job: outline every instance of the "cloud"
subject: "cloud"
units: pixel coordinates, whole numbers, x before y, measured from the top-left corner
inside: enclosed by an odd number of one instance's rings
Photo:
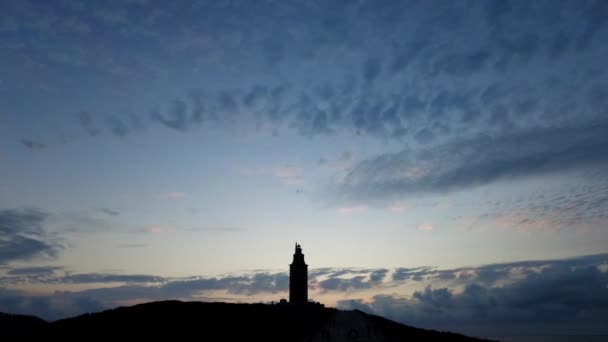
[[[55,271],[63,269],[62,267],[54,266],[33,266],[31,267],[26,267],[16,268],[10,269],[6,274],[14,276],[27,275],[52,275]]]
[[[363,66],[363,76],[364,80],[368,83],[372,82],[377,78],[381,71],[381,61],[375,58],[370,58],[365,61],[365,62]]]
[[[598,122],[592,125],[564,128],[541,128],[495,138],[485,137],[464,140],[431,148],[413,151],[409,149],[398,153],[383,155],[357,163],[345,177],[342,183],[337,185],[336,190],[346,197],[363,198],[378,198],[396,196],[409,196],[419,193],[440,193],[465,188],[470,188],[506,178],[519,178],[552,173],[571,169],[606,168],[608,157],[604,152],[608,146],[608,122]]]
[[[410,279],[412,280],[419,281],[424,280],[424,277],[430,274],[434,271],[432,267],[422,266],[423,267],[409,268],[398,268],[393,272],[392,277],[392,281],[402,281]]]
[[[124,137],[130,133],[130,128],[120,117],[116,116],[110,116],[106,118],[106,124],[108,125],[110,132],[114,135],[118,137]]]
[[[480,214],[468,227],[489,225],[500,228],[531,229],[559,229],[577,227],[585,229],[596,225],[600,227],[608,217],[605,210],[608,203],[608,182],[599,170],[598,172],[583,173],[581,178],[585,180],[582,184],[577,182],[569,184],[565,183],[541,188],[534,194],[512,200],[504,199],[488,206],[485,212]]]
[[[409,207],[408,206],[406,203],[402,202],[397,202],[392,205],[388,207],[388,210],[392,212],[399,213],[401,213],[407,211]]]
[[[168,199],[174,200],[183,198],[187,196],[188,195],[184,192],[174,191],[166,193],[162,196]]]
[[[418,230],[428,232],[433,230],[433,225],[428,223],[425,223],[418,226]]]
[[[348,268],[342,269],[321,269],[309,275],[315,288],[325,292],[330,291],[335,291],[344,292],[370,289],[378,287],[384,280],[389,270],[384,268],[374,269],[352,269]]]
[[[312,4],[305,1],[295,1],[279,6],[273,3],[255,6],[249,4],[227,5],[209,3],[190,6],[192,17],[175,20],[179,14],[169,5],[94,6],[91,16],[83,16],[79,6],[60,4],[59,8],[9,5],[0,25],[8,35],[6,45],[21,46],[19,32],[29,30],[41,36],[29,43],[38,54],[26,55],[54,72],[56,56],[69,48],[69,56],[79,56],[80,63],[69,63],[70,71],[93,76],[127,72],[133,75],[170,74],[182,67],[214,73],[220,79],[228,79],[236,69],[244,76],[233,82],[203,82],[191,86],[203,88],[159,98],[142,120],[156,123],[180,132],[190,132],[193,128],[223,125],[230,132],[235,124],[247,127],[271,127],[270,132],[291,128],[306,136],[323,135],[346,132],[423,144],[439,143],[448,138],[533,125],[540,121],[558,124],[565,118],[587,120],[601,115],[603,106],[588,107],[581,99],[590,93],[590,78],[599,78],[593,69],[600,69],[603,53],[601,42],[606,33],[606,6],[602,2],[542,4],[509,3],[503,7],[494,3],[434,5],[431,12],[429,4],[394,3],[377,6],[359,2]],[[104,31],[110,41],[120,42],[121,49],[100,47],[92,40],[84,40],[67,32],[86,33],[97,21],[116,29]],[[133,131],[128,116],[115,115],[103,122],[115,136],[122,137]],[[507,93],[488,102],[480,100],[485,88],[501,84]],[[100,131],[88,114],[80,114],[78,120],[88,134],[97,135]],[[29,88],[39,85],[32,79],[20,80],[17,72],[6,77],[7,84],[22,82]],[[544,87],[549,78],[557,79],[552,88]],[[324,77],[307,77],[310,69]],[[171,63],[178,55],[185,59],[179,63]],[[253,13],[264,12],[268,22]],[[302,74],[289,73],[290,70],[305,70]],[[228,12],[234,20],[222,20]],[[166,21],[172,21],[176,24],[167,29]],[[288,33],[277,29],[290,26]],[[494,114],[504,108],[504,116]],[[24,67],[15,62],[14,66],[20,70]],[[320,19],[322,25],[310,25]]]
[[[274,170],[274,174],[283,184],[290,185],[296,185],[304,183],[303,177],[304,173],[303,169],[294,165],[288,164],[279,167]]]
[[[554,329],[569,329],[598,332],[603,332],[602,319],[608,307],[607,272],[608,254],[602,254],[557,260],[535,260],[442,270],[428,267],[389,269],[326,268],[309,270],[310,289],[312,294],[341,294],[345,299],[338,302],[339,307],[354,308],[382,315],[407,324],[435,329],[458,331],[470,334],[495,334],[512,331],[543,332]],[[60,267],[46,266],[37,268],[10,268],[1,282],[7,284],[90,284],[107,283],[103,287],[72,291],[58,291],[44,296],[28,294],[22,291],[0,289],[0,302],[10,313],[41,314],[46,318],[60,318],[81,313],[88,308],[110,308],[127,303],[169,299],[190,300],[222,293],[230,295],[251,297],[268,294],[285,294],[288,289],[288,273],[260,271],[245,274],[208,277],[171,278],[150,275],[93,273],[65,274]],[[418,287],[409,295],[394,293],[403,289],[399,284]],[[92,305],[82,308],[71,305],[76,300]],[[123,283],[117,286],[107,286],[114,283]]]
[[[43,225],[49,214],[36,209],[5,209],[0,211],[0,264],[21,260],[28,260],[36,258],[55,258],[61,247],[58,243],[45,232]]]
[[[367,205],[350,205],[352,206],[347,206],[339,207],[335,209],[338,214],[351,214],[356,212],[360,212],[367,211],[368,207]]]
[[[46,144],[28,139],[24,139],[21,141],[23,145],[32,150],[40,150],[44,149],[48,147]]]
[[[156,276],[146,275],[129,275],[111,274],[89,273],[79,274],[67,275],[59,279],[60,282],[65,283],[75,283],[79,284],[94,283],[127,283],[131,284],[144,283],[157,283],[162,281],[166,278]]]
[[[93,11],[93,16],[99,20],[103,23],[109,26],[120,26],[128,23],[128,13],[126,9],[115,9],[103,8],[99,8]]]
[[[608,274],[597,266],[606,262],[607,255],[603,255],[553,261],[514,263],[508,267],[514,269],[520,266],[543,265],[541,269],[525,271],[521,277],[513,279],[507,272],[500,277],[510,279],[509,283],[498,285],[480,283],[478,278],[468,279],[461,291],[454,288],[426,286],[423,290],[415,291],[410,297],[384,294],[374,296],[370,301],[350,299],[338,302],[338,307],[354,308],[381,315],[411,325],[442,330],[448,330],[497,338],[511,333],[526,334],[543,333],[547,331],[557,334],[572,334],[607,333],[602,320],[608,310],[608,290],[606,286]],[[502,270],[508,264],[483,266],[486,270],[497,267]]]
[[[136,243],[125,243],[123,244],[119,244],[118,247],[121,248],[140,248],[147,247],[147,245],[146,244]]]
[[[106,208],[101,208],[100,211],[105,214],[111,216],[117,216],[121,213],[118,211]]]
[[[94,137],[100,134],[100,129],[96,128],[94,124],[93,119],[90,113],[83,111],[78,114],[78,121],[80,125],[85,131],[89,135],[93,137]]]
[[[317,164],[320,166],[324,166],[329,167],[335,169],[339,171],[345,170],[351,163],[352,159],[352,153],[349,151],[345,151],[340,154],[336,156],[328,157],[322,157],[318,160]]]

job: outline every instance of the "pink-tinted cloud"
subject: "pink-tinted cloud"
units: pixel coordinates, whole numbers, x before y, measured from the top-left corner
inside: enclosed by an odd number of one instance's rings
[[[286,164],[281,166],[275,167],[245,167],[236,169],[236,171],[239,175],[248,177],[260,175],[271,175],[279,179],[283,184],[290,185],[298,185],[304,183],[304,173],[303,169],[292,164]]]
[[[303,169],[300,168],[290,164],[275,168],[273,174],[283,183],[289,185],[295,185],[304,183],[303,174]]]
[[[146,228],[146,230],[148,233],[156,235],[161,234],[167,233],[175,230],[174,229],[173,227],[168,227],[156,225],[154,225]]]
[[[387,208],[388,210],[392,212],[399,213],[406,212],[409,208],[409,207],[406,203],[402,202],[397,202]]]
[[[428,167],[418,166],[411,166],[406,168],[399,171],[399,178],[403,180],[414,181],[418,180],[426,176],[430,173],[430,169]]]
[[[182,192],[169,192],[165,194],[164,197],[170,199],[177,199],[182,198],[186,196],[186,193]]]
[[[419,226],[418,225],[418,230],[422,231],[429,232],[433,230],[433,225],[429,223],[424,223]]]
[[[355,205],[351,206],[347,206],[336,208],[336,212],[340,214],[352,214],[352,213],[365,211],[369,208],[368,207],[367,205]]]
[[[163,228],[159,226],[150,226],[152,227],[148,227],[147,231],[150,233],[155,234],[160,234],[163,230]]]

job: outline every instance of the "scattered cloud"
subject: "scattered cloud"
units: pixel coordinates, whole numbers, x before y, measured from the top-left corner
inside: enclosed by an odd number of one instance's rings
[[[28,139],[24,139],[21,141],[23,145],[29,149],[34,150],[40,150],[44,149],[48,147],[46,144]]]
[[[56,239],[51,236],[45,231],[43,225],[50,215],[37,209],[4,209],[0,211],[0,265],[14,261],[30,260],[37,258],[55,258],[62,248]]]
[[[77,118],[80,125],[85,132],[90,136],[94,137],[100,134],[101,130],[95,126],[92,115],[88,112],[83,111],[78,114]]]
[[[465,188],[469,188],[508,178],[520,178],[553,173],[572,169],[585,170],[590,167],[604,169],[608,164],[608,159],[603,151],[608,147],[608,123],[598,122],[592,125],[563,128],[553,128],[531,129],[497,138],[487,137],[480,137],[414,151],[408,149],[396,154],[385,154],[357,163],[338,185],[336,191],[348,197],[368,199],[401,196],[409,196],[420,193],[440,193]]]
[[[524,271],[520,277],[513,279],[509,272],[501,272],[499,277],[511,280],[507,284],[495,285],[483,281],[482,275],[468,279],[460,289],[427,285],[424,289],[416,291],[409,297],[389,294],[376,295],[370,300],[345,300],[338,303],[339,308],[354,308],[384,316],[394,320],[417,326],[484,336],[501,336],[516,331],[520,334],[531,334],[545,332],[549,329],[556,334],[605,333],[606,329],[602,321],[605,313],[608,309],[608,292],[606,285],[608,274],[600,270],[595,263],[607,257],[603,255],[600,259],[596,256],[554,262],[545,260],[541,269]],[[480,274],[496,268],[501,269],[506,265],[489,266],[476,271]],[[515,270],[517,265],[510,265],[511,271]]]
[[[87,274],[78,274],[66,275],[57,280],[63,283],[75,283],[79,284],[94,283],[127,283],[131,284],[148,283],[158,283],[164,281],[163,277],[144,275],[129,275],[111,274],[89,273]]]
[[[303,0],[281,6],[269,3],[254,9],[247,5],[227,6],[209,3],[190,7],[198,25],[184,19],[169,30],[161,23],[178,15],[171,6],[136,5],[141,17],[134,18],[132,5],[116,6],[93,6],[93,19],[75,13],[62,17],[60,11],[30,7],[28,12],[19,6],[9,6],[0,26],[15,40],[19,40],[20,24],[44,37],[55,39],[56,49],[38,48],[45,56],[34,56],[43,64],[60,50],[73,46],[77,38],[62,31],[87,33],[94,21],[113,28],[108,34],[128,48],[107,49],[81,43],[72,55],[82,55],[81,62],[68,65],[93,72],[131,70],[135,73],[171,73],[173,65],[166,65],[167,56],[186,51],[190,54],[212,56],[213,63],[198,62],[191,68],[230,72],[237,64],[244,75],[257,75],[271,63],[276,71],[252,83],[239,81],[239,85],[219,83],[159,100],[142,118],[180,132],[189,132],[195,128],[224,126],[269,127],[273,133],[286,128],[310,136],[349,132],[402,141],[417,146],[433,145],[487,134],[497,137],[519,131],[523,127],[570,127],[569,122],[587,123],[601,117],[606,104],[605,97],[592,95],[605,86],[593,70],[598,68],[604,52],[600,42],[606,34],[605,5],[582,6],[577,3],[543,4],[510,4],[510,10],[493,11],[493,5],[439,5],[440,10],[428,11],[427,4],[389,4],[372,9],[369,4],[361,3],[311,5]],[[88,135],[98,135],[103,125],[115,136],[122,137],[133,132],[135,124],[125,115],[96,120],[85,110],[78,115],[78,122]],[[286,82],[278,65],[307,68],[331,75],[309,83],[307,76]],[[262,11],[274,19],[270,24],[250,15],[251,11]],[[236,18],[237,26],[215,19],[224,17],[227,10]],[[289,33],[276,36],[276,28],[288,25],[292,28]],[[318,18],[332,24],[311,26],[310,21]],[[344,16],[328,19],[326,14],[340,12]],[[324,164],[331,159],[323,156],[318,163]],[[40,44],[49,39],[40,39],[29,44]],[[414,178],[423,169],[412,169]],[[156,54],[144,53],[152,48],[158,50]],[[536,19],[542,14],[547,20],[540,22]],[[327,58],[339,54],[343,59]],[[573,13],[567,19],[561,13]]]
[[[25,267],[15,268],[10,269],[6,274],[14,276],[27,275],[48,275],[52,274],[58,270],[62,270],[62,267],[56,266],[33,266],[29,267]]]
[[[482,326],[495,332],[504,327],[505,331],[521,324],[531,332],[544,331],[543,324],[555,327],[555,322],[562,322],[570,328],[591,327],[599,332],[604,325],[600,324],[608,307],[607,272],[608,254],[602,254],[567,259],[526,261],[442,270],[431,267],[423,267],[390,269],[326,268],[309,270],[310,289],[314,295],[342,293],[347,299],[338,301],[338,307],[355,308],[382,315],[395,320],[418,326],[479,334]],[[218,291],[237,296],[255,296],[261,294],[285,294],[288,289],[288,273],[260,271],[249,274],[203,277],[170,278],[150,275],[94,273],[70,274],[56,266],[9,268],[0,279],[4,284],[107,284],[102,287],[73,291],[58,291],[45,296],[28,294],[22,291],[0,289],[0,302],[11,313],[41,314],[39,310],[30,305],[33,298],[40,298],[50,303],[51,311],[41,313],[46,318],[58,318],[87,311],[53,305],[76,299],[89,301],[105,308],[114,307],[135,299],[142,301],[170,299],[195,299],[202,295],[212,295]],[[409,295],[398,295],[393,292],[398,284],[409,284],[418,288]],[[589,320],[589,325],[581,324],[582,320]]]

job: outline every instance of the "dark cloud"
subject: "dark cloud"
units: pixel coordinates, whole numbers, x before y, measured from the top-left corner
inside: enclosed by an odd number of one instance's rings
[[[5,272],[5,276],[0,276],[0,283],[9,284],[40,283],[54,283],[59,275],[57,274],[64,269],[59,266],[32,266],[30,267],[11,268]]]
[[[478,186],[504,178],[514,178],[545,174],[572,169],[583,169],[587,167],[604,168],[608,161],[607,154],[603,152],[608,148],[608,123],[598,122],[592,125],[567,128],[541,128],[495,138],[483,137],[456,142],[436,147],[414,151],[408,149],[396,154],[387,154],[358,163],[353,167],[337,190],[347,196],[363,198],[373,198],[429,192],[444,192],[456,189]]]
[[[392,280],[387,280],[388,269],[323,268],[310,270],[309,279],[313,290],[351,293],[355,290],[374,292],[396,283],[426,281],[426,287],[413,293],[410,298],[396,295],[376,295],[371,302],[353,299],[338,302],[339,306],[358,309],[383,315],[405,323],[431,328],[461,331],[467,333],[480,333],[474,328],[485,327],[494,332],[502,327],[506,329],[525,323],[528,328],[545,324],[549,327],[573,318],[572,326],[599,328],[600,313],[608,310],[608,291],[605,287],[608,276],[605,269],[608,259],[608,255],[603,254],[558,260],[536,260],[443,270],[438,270],[430,267],[402,268],[394,270]],[[125,301],[139,300],[146,301],[170,299],[192,299],[219,291],[248,296],[264,293],[271,294],[284,294],[288,289],[288,273],[273,273],[261,271],[250,274],[219,277],[168,278],[149,275],[126,275],[95,273],[85,274],[59,274],[62,268],[50,267],[15,268],[7,271],[8,277],[2,278],[2,283],[15,283],[15,279],[31,283],[76,283],[80,284],[107,283],[124,283],[120,286],[96,288],[71,292],[59,291],[47,296],[31,296],[20,291],[0,289],[0,304],[10,312],[42,315],[46,318],[58,318],[89,311],[116,306]],[[587,326],[580,322],[588,318],[591,323]]]
[[[100,211],[105,214],[112,216],[117,216],[121,213],[118,211],[106,208],[101,208]]]
[[[118,116],[111,116],[106,118],[106,125],[107,123],[109,129],[112,134],[118,137],[124,137],[130,133],[130,129],[128,125]]]
[[[397,268],[393,273],[391,278],[395,281],[402,281],[410,279],[417,281],[420,281],[424,279],[424,276],[428,275],[434,269],[430,267],[422,266],[424,267],[408,268]]]
[[[25,275],[51,275],[57,271],[62,269],[62,267],[54,266],[32,266],[34,267],[28,267],[16,268],[10,269],[6,274],[16,276]]]
[[[48,147],[46,144],[28,139],[24,139],[21,141],[24,146],[32,150],[39,150],[44,149]]]
[[[550,106],[557,106],[589,91],[584,85],[592,69],[601,69],[603,51],[600,42],[606,33],[606,3],[598,1],[547,3],[489,1],[477,4],[432,4],[394,1],[383,5],[354,2],[312,4],[306,1],[293,1],[286,4],[232,4],[208,3],[189,6],[187,18],[171,4],[156,6],[145,4],[136,6],[141,17],[134,18],[132,6],[94,6],[92,16],[68,15],[50,5],[38,8],[10,5],[5,9],[12,20],[24,27],[7,30],[7,39],[21,42],[20,32],[29,30],[41,36],[31,50],[44,52],[27,57],[51,68],[61,51],[74,46],[78,47],[66,63],[72,72],[94,79],[118,75],[124,78],[111,78],[112,86],[133,75],[168,74],[184,68],[216,75],[199,84],[210,97],[198,90],[172,98],[160,98],[153,106],[165,106],[135,123],[128,114],[110,117],[104,122],[96,122],[88,111],[78,113],[78,124],[91,136],[99,135],[101,124],[119,138],[131,133],[137,125],[145,125],[150,121],[183,133],[208,122],[261,127],[274,126],[272,131],[287,127],[307,136],[331,134],[344,131],[429,144],[455,136],[508,127],[528,126]],[[81,33],[88,32],[91,20],[122,29],[106,31],[109,41],[121,42],[121,49],[104,49],[65,32],[66,25]],[[537,94],[509,93],[514,101],[493,97],[491,103],[478,104],[479,93],[496,78],[507,84],[508,90],[525,83]],[[495,109],[506,104],[510,110],[523,115],[516,120],[501,120]],[[567,113],[557,111],[557,117],[576,117],[586,121],[590,113],[582,113],[584,105],[580,104]],[[566,78],[557,91],[542,88],[545,78],[555,76]],[[292,70],[315,70],[314,82]],[[13,80],[10,73],[6,82],[34,84],[34,80]],[[233,78],[235,71],[243,75],[233,82],[223,82]],[[55,50],[42,44],[52,39]],[[345,86],[335,80],[350,79]],[[259,125],[252,125],[251,114]]]
[[[370,282],[377,283],[378,283],[382,282],[386,275],[388,271],[388,269],[377,269],[379,270],[375,270],[370,274],[369,278]]]
[[[561,69],[570,62],[572,43],[583,36],[579,23],[589,21],[595,35],[601,33],[604,19],[594,19],[606,6],[588,3],[582,7],[572,3],[526,5],[522,3],[444,6],[442,10],[425,11],[425,4],[396,4],[377,6],[358,4],[323,4],[316,6],[297,1],[283,6],[266,5],[253,9],[246,6],[229,6],[236,21],[231,24],[218,19],[227,7],[210,5],[196,6],[191,10],[208,19],[201,27],[188,27],[188,36],[175,44],[193,53],[199,44],[225,58],[227,66],[217,66],[218,73],[225,67],[231,70],[237,65],[255,78],[229,85],[218,82],[173,98],[161,98],[140,125],[152,122],[179,132],[189,132],[196,128],[223,128],[231,132],[234,125],[255,129],[264,128],[276,135],[283,129],[293,129],[306,137],[346,132],[427,145],[472,139],[483,132],[499,137],[523,127],[563,127],[562,120],[576,118],[582,126],[606,107],[598,104],[588,111],[583,104],[574,104],[569,111],[553,110],[590,92],[582,75],[600,64],[594,59],[599,45],[593,44],[593,53],[583,56],[569,76],[572,81],[556,84],[557,91],[544,88],[545,78],[565,76],[550,68]],[[321,74],[331,71],[330,76],[308,82],[277,71],[260,76],[260,61],[278,64],[290,63],[294,70],[303,65],[312,66]],[[110,118],[107,124],[115,136],[123,136],[133,131],[134,123],[127,116]],[[91,135],[98,134],[89,114],[84,113],[79,116],[80,125]],[[195,36],[207,37],[210,31],[218,37],[232,37],[232,32],[240,32],[239,45],[230,39],[215,38],[203,45]],[[330,21],[316,29],[311,28],[308,16],[317,16]],[[261,18],[248,15],[249,11],[257,12],[266,9],[265,17],[273,17],[273,22],[256,22]],[[287,34],[277,34],[274,26],[288,21],[293,29]],[[339,56],[357,56],[331,64],[335,53]],[[162,38],[165,31],[147,28]],[[303,59],[300,50],[314,51]],[[529,70],[537,60],[542,66]],[[245,31],[237,28],[250,22]],[[394,20],[396,13],[401,13],[401,20]],[[577,13],[565,18],[562,13]],[[316,51],[322,51],[323,55],[315,57]],[[118,62],[130,58],[115,58]],[[538,22],[539,15],[546,19]],[[175,15],[170,11],[163,15]]]
[[[437,71],[445,72],[454,76],[463,77],[467,77],[475,73],[481,72],[487,64],[492,54],[486,49],[467,54],[456,54],[447,56],[437,61]]]
[[[67,275],[57,279],[58,282],[65,283],[74,283],[78,284],[95,283],[128,283],[132,284],[137,283],[158,283],[165,279],[161,277],[148,275],[129,275],[111,274],[90,273],[86,274],[79,274]]]
[[[78,114],[78,120],[81,127],[91,136],[96,136],[100,134],[100,129],[96,128],[94,124],[93,119],[90,113],[86,112],[83,111]]]
[[[0,264],[8,263],[12,261],[25,260],[42,257],[51,258],[55,257],[61,248],[59,244],[47,234],[43,228],[43,225],[49,214],[36,209],[5,209],[0,211]]]
[[[468,280],[462,291],[446,288],[435,288],[428,285],[424,290],[414,292],[410,298],[394,295],[377,295],[371,301],[355,300],[345,300],[338,303],[338,307],[353,308],[382,315],[398,321],[417,326],[445,330],[457,331],[470,334],[496,337],[516,331],[521,334],[539,333],[549,331],[556,334],[607,333],[603,320],[608,310],[608,291],[606,287],[608,272],[600,270],[599,265],[605,265],[607,258],[606,254],[600,255],[560,260],[534,261],[484,266],[484,270],[478,270],[479,277]],[[508,280],[507,284],[491,285],[493,281],[485,284],[478,282],[485,277],[483,273],[495,267],[499,274],[506,268],[513,270],[522,267],[531,267],[520,278],[501,274],[502,280]]]
[[[318,286],[321,290],[330,291],[328,290],[337,291],[357,290],[366,289],[372,287],[372,283],[366,280],[364,276],[354,276],[356,277],[346,279],[340,278],[331,278],[318,282]]]
[[[183,132],[187,131],[192,122],[196,122],[196,120],[190,121],[188,117],[188,112],[187,103],[181,99],[177,99],[173,101],[171,106],[166,116],[162,115],[159,111],[156,111],[151,114],[151,118],[165,126],[174,130]],[[193,114],[193,118],[197,119],[201,113],[196,110]]]
[[[605,28],[608,21],[608,5],[605,1],[599,0],[586,3],[586,12],[588,20],[585,24],[585,28],[577,43],[577,47],[580,49],[584,49],[589,46],[597,34],[599,32]]]
[[[370,58],[365,61],[365,62],[363,66],[363,77],[367,84],[372,82],[377,78],[381,71],[381,61],[378,59],[374,58]]]
[[[323,291],[344,291],[370,289],[379,286],[388,273],[388,269],[328,269],[313,273],[312,273],[311,277],[317,288]],[[322,280],[318,279],[322,276],[326,277]],[[351,277],[343,277],[346,275],[351,275]]]

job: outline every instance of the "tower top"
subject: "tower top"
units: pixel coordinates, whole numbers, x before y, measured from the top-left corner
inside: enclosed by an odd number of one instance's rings
[[[293,260],[292,264],[295,265],[306,265],[304,259],[304,254],[302,253],[302,249],[301,245],[296,242],[295,247],[295,252],[293,256]]]

